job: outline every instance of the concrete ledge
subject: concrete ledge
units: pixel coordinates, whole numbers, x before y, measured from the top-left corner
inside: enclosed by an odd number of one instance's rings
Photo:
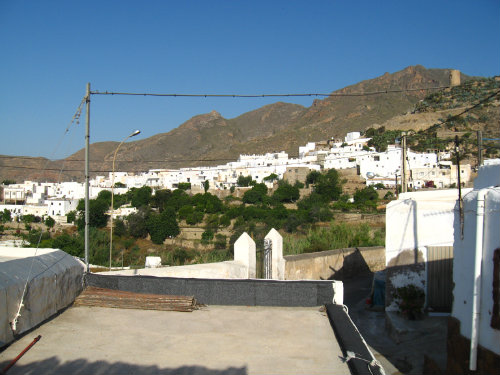
[[[254,279],[207,279],[137,276],[124,276],[93,274],[85,274],[85,285],[141,293],[179,295],[194,296],[199,303],[217,305],[277,306],[295,306],[307,307],[318,306],[333,302],[342,304],[343,298],[343,290],[342,283],[338,281],[285,281]]]
[[[245,278],[248,274],[248,267],[241,263],[236,261],[227,261],[223,262],[211,263],[177,266],[163,267],[122,270],[103,272],[100,274],[111,275],[134,276],[140,275],[145,276],[167,277],[190,278],[224,279],[236,279]]]
[[[353,358],[348,361],[349,368],[352,374],[362,374],[373,375],[377,374],[381,375],[385,373],[381,365],[373,365],[369,364],[374,358],[359,331],[350,318],[343,305],[338,305],[326,304],[327,314],[336,337],[345,358],[347,357],[347,352],[352,352],[356,354],[356,358]]]

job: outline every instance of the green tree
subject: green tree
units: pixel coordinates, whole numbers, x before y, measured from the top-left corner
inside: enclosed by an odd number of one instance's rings
[[[109,208],[111,205],[111,198],[112,194],[111,191],[107,190],[103,190],[98,193],[97,200],[100,200],[105,201]]]
[[[137,208],[145,206],[148,206],[151,200],[152,195],[152,191],[151,187],[148,186],[144,186],[140,188],[134,188],[130,191],[132,196],[131,201],[132,206]]]
[[[320,177],[321,177],[321,173],[319,171],[313,170],[311,171],[310,171],[306,177],[306,186],[308,186],[311,184],[315,184]]]
[[[190,225],[195,225],[200,223],[203,221],[204,213],[199,211],[193,211],[193,213],[189,214],[186,218],[186,223]]]
[[[22,218],[22,222],[26,224],[30,224],[34,222],[35,220],[35,216],[31,214],[27,214],[29,215],[23,215]]]
[[[274,201],[281,202],[294,202],[298,200],[300,196],[299,188],[297,186],[293,186],[285,180],[281,180],[278,184],[279,185],[272,197]]]
[[[118,237],[122,237],[126,235],[127,231],[126,226],[123,220],[119,218],[118,218],[114,221],[113,225],[114,224],[113,234],[117,236]]]
[[[210,230],[205,230],[202,234],[201,239],[201,243],[204,244],[208,244],[214,237],[214,232]]]
[[[189,182],[183,182],[178,184],[178,189],[183,190],[187,190],[191,189],[191,183]]]
[[[241,187],[247,187],[251,185],[252,185],[252,181],[253,181],[251,176],[244,176],[240,175],[237,180],[237,185]]]
[[[178,215],[179,219],[184,220],[186,220],[188,216],[192,214],[194,211],[194,210],[193,206],[189,205],[184,205],[186,206],[182,206],[178,211]]]
[[[4,185],[7,185],[16,184],[16,181],[14,180],[8,179],[6,179],[2,181],[3,186]]]
[[[274,173],[271,173],[271,174],[263,178],[263,181],[267,182],[271,182],[276,181],[279,179],[278,175]]]
[[[203,184],[205,194],[206,193],[207,193],[208,190],[210,185],[209,180],[205,180]]]
[[[265,199],[267,195],[267,188],[265,184],[261,183],[262,184],[256,184],[249,190],[244,193],[242,200],[245,203],[251,204],[262,203]]]
[[[103,199],[94,199],[89,201],[89,226],[97,228],[101,228],[106,226],[108,218],[107,212],[109,208],[109,204]],[[85,206],[83,198],[78,204],[77,209],[79,212],[79,217],[77,221],[77,225],[79,230],[83,229],[85,226],[85,221],[84,214]]]
[[[338,200],[342,192],[342,184],[340,180],[338,172],[334,169],[329,169],[326,174],[322,174],[320,178],[317,179],[315,184],[314,191],[318,194],[322,196],[326,201]]]
[[[378,194],[376,190],[371,186],[355,191],[354,198],[354,202],[357,207],[360,208],[371,209],[369,210],[375,209],[378,199]]]
[[[7,209],[4,209],[1,215],[1,221],[4,223],[11,222],[12,220],[11,212]]]
[[[140,209],[138,212],[128,215],[127,219],[127,223],[128,231],[130,235],[136,238],[143,238],[147,236],[148,232],[147,226],[146,224],[148,217],[149,212],[144,209]]]
[[[162,212],[167,204],[169,200],[172,196],[172,191],[168,189],[163,189],[159,190],[156,190],[154,195],[152,197],[150,203],[152,207],[158,208],[159,211]]]
[[[167,202],[166,201],[164,207],[172,207],[176,212],[182,207],[188,205],[192,205],[192,201],[190,196],[183,190],[179,189],[175,189],[172,193]]]
[[[71,211],[66,215],[67,219],[67,223],[74,223],[76,219],[76,211],[72,210],[74,211]]]
[[[55,220],[51,217],[49,215],[45,220],[45,225],[50,228],[53,228],[55,224]]]

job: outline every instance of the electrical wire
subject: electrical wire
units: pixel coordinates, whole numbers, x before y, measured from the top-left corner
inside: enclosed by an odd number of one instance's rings
[[[294,93],[272,94],[186,94],[164,93],[141,93],[125,92],[93,91],[90,92],[91,95],[111,95],[134,96],[168,97],[206,98],[270,98],[281,97],[356,97],[378,95],[382,94],[412,92],[421,91],[438,90],[450,88],[450,86],[436,86],[436,87],[401,89],[390,89],[367,92],[355,92],[351,93],[347,92],[317,93]]]

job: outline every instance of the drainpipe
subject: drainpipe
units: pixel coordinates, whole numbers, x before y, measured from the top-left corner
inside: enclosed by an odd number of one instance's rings
[[[484,219],[485,209],[485,197],[489,189],[480,189],[477,195],[476,228],[476,235],[475,254],[474,265],[473,294],[471,339],[469,367],[470,371],[476,371],[477,367],[477,350],[479,338],[480,303],[481,291],[481,271],[483,248]]]

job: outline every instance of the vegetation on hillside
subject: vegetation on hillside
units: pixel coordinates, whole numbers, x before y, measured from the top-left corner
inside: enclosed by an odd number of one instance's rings
[[[378,200],[378,194],[373,187],[358,190],[352,198],[343,192],[341,178],[336,170],[329,170],[323,173],[313,171],[307,177],[307,185],[312,188],[311,193],[300,199],[300,192],[304,185],[298,182],[292,184],[280,179],[272,190],[249,179],[240,182],[251,187],[239,199],[232,195],[223,200],[208,192],[191,195],[185,190],[156,190],[154,194],[150,187],[135,188],[124,194],[114,196],[114,208],[128,205],[137,208],[135,212],[122,219],[114,217],[112,265],[138,266],[144,263],[145,256],[153,254],[160,255],[165,264],[178,264],[227,260],[233,257],[232,246],[242,233],[246,232],[253,237],[258,246],[262,246],[264,237],[272,227],[279,230],[288,238],[286,243],[293,247],[286,252],[305,252],[325,250],[341,246],[366,246],[383,243],[380,233],[365,226],[344,226],[331,222],[336,211],[350,211],[375,212]],[[24,238],[33,246],[48,247],[59,248],[75,256],[84,257],[84,203],[82,199],[75,212],[68,214],[76,225],[72,229],[53,235],[27,226]],[[105,266],[109,265],[109,211],[111,204],[111,195],[109,191],[101,191],[96,199],[90,200],[90,236],[91,242],[90,263]],[[167,239],[175,238],[183,231],[202,230],[198,250],[165,244]],[[318,222],[330,223],[331,227],[328,232],[316,231],[315,227]],[[5,221],[10,221],[8,214],[4,213]],[[315,235],[323,238],[320,242]],[[273,181],[276,176],[269,176]]]
[[[477,140],[476,131],[483,130],[483,138],[488,136],[498,138],[500,134],[498,127],[500,116],[498,105],[500,86],[500,81],[490,78],[481,78],[467,81],[459,86],[431,93],[416,105],[414,111],[418,113],[427,112],[437,112],[459,108],[461,111],[454,115],[448,114],[437,123],[425,129],[417,131],[407,131],[407,146],[417,152],[427,152],[433,150],[453,150],[455,145],[455,133],[459,136],[460,159],[477,159]],[[368,144],[381,152],[386,151],[389,144],[393,144],[401,138],[401,130],[392,130],[388,131],[383,127],[378,128],[370,128],[365,131],[365,137],[372,137]],[[498,144],[493,141],[487,140],[483,143],[485,157],[494,157],[499,153]]]

